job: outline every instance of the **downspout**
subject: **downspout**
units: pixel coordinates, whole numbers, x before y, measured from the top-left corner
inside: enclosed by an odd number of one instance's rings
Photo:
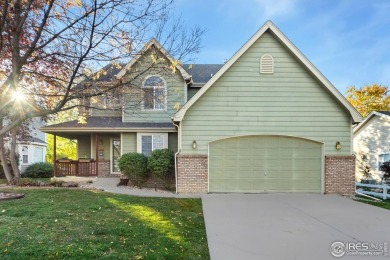
[[[178,150],[175,154],[174,156],[175,172],[175,191],[176,195],[178,193],[177,189],[178,185],[178,181],[177,164],[177,157],[179,154],[181,150],[181,133],[180,126],[176,124],[175,123],[173,119],[174,118],[171,118],[172,122],[172,124],[178,128]]]

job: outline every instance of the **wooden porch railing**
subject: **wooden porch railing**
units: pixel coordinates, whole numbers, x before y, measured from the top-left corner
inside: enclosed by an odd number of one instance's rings
[[[88,161],[74,160],[56,160],[55,166],[56,168],[56,176],[97,176],[98,174],[96,167],[96,163],[97,164],[95,160]]]

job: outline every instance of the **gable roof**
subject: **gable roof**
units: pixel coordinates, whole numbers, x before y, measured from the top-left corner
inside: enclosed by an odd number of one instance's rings
[[[130,61],[115,77],[118,79],[122,78],[131,67],[141,58],[143,54],[153,46],[159,50],[171,63],[175,63],[175,59],[170,55],[156,39],[152,38]],[[181,74],[184,80],[189,81],[191,80],[191,77],[183,67],[178,63],[177,62],[176,68]]]
[[[353,128],[353,132],[354,134],[358,132],[359,130],[363,128],[363,126],[367,124],[370,120],[376,116],[389,120],[390,120],[390,111],[374,111],[370,113],[360,124]]]
[[[211,79],[223,66],[223,64],[184,64],[183,66],[186,71],[188,71],[191,76],[194,83],[205,83]]]
[[[302,63],[324,86],[340,103],[344,108],[348,110],[354,122],[362,122],[362,117],[357,111],[347,100],[329,81],[304,55],[271,21],[267,21],[222,67],[190,100],[174,115],[173,120],[180,122],[184,117],[187,110],[210,88],[238,59],[269,29],[276,37],[276,38],[286,46],[292,54],[296,56]]]

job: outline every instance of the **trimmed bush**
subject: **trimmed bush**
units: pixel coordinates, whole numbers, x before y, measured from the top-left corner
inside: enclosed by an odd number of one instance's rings
[[[390,179],[390,161],[387,161],[383,163],[380,167],[380,171],[384,172],[382,180],[386,181]]]
[[[160,150],[154,150],[151,155],[148,159],[148,168],[152,174],[161,180],[165,188],[169,190],[173,189],[174,177],[174,153],[167,149],[162,149]]]
[[[37,162],[39,163],[35,163],[29,166],[23,174],[22,177],[25,178],[49,178],[53,177],[53,173],[54,169],[52,164],[50,164],[42,162]]]
[[[122,173],[128,177],[130,181],[133,185],[138,187],[142,187],[142,184],[146,182],[146,181],[149,176],[147,169],[147,158],[145,155],[138,153],[132,152],[134,153],[129,153],[123,154],[119,160],[119,167]]]

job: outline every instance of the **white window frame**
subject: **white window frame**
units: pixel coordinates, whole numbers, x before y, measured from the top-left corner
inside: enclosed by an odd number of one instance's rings
[[[152,136],[152,151],[156,150],[153,147],[153,136],[162,136],[163,138],[163,149],[167,149],[168,147],[168,133],[137,133],[137,151],[138,153],[142,153],[142,137],[145,136]]]
[[[21,165],[28,165],[30,162],[30,156],[29,152],[30,150],[30,146],[28,145],[22,145],[21,148]],[[27,160],[27,162],[24,161],[24,156],[26,156]]]
[[[390,160],[390,156],[390,152],[385,152],[378,154],[377,159],[377,170],[380,171],[380,167],[382,163],[383,164],[385,162]],[[387,155],[389,158],[388,160],[384,160],[384,155],[385,156]],[[382,157],[383,159],[381,159]]]
[[[142,89],[153,89],[153,95],[154,99],[153,105],[153,109],[149,108],[145,109],[144,106],[144,91],[142,90],[143,94],[142,99],[142,110],[147,111],[166,111],[167,105],[167,84],[165,80],[162,76],[158,75],[150,75],[145,78],[142,84]],[[156,89],[163,89],[164,91],[164,97],[163,108],[156,108],[156,94],[155,96]],[[165,86],[145,86],[145,82],[152,77],[158,77],[163,81],[164,85]]]
[[[119,141],[120,143],[120,148],[121,146],[120,150],[121,156],[122,154],[122,147],[123,145],[122,140],[121,138],[117,139],[119,138],[110,138],[110,174],[121,174],[121,172],[120,171],[116,172],[113,171],[113,163],[114,165],[113,156],[113,152],[114,154],[113,147],[113,141]]]

